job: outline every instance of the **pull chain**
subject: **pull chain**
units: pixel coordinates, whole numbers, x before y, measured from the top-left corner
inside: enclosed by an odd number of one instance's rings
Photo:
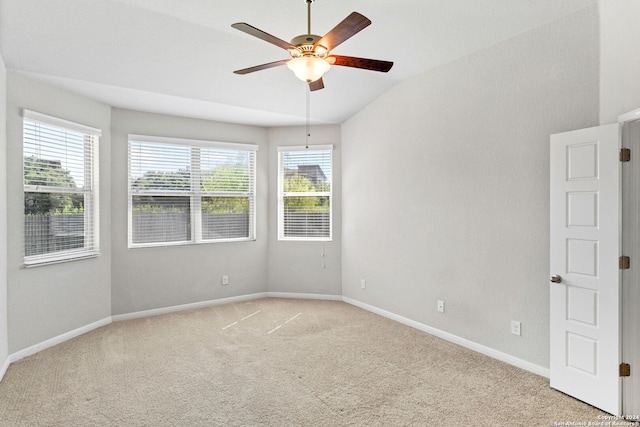
[[[305,131],[306,139],[306,143],[305,148],[307,149],[309,148],[310,130],[310,93],[311,89],[309,84],[306,84],[307,87],[306,92],[306,127]],[[307,13],[308,17],[307,24],[307,34],[311,34],[311,5],[314,0],[306,0],[307,6]]]
[[[306,135],[306,144],[305,148],[307,149],[309,148],[310,130],[310,92],[311,92],[309,84],[306,84],[307,89],[306,90],[306,127],[305,131]]]

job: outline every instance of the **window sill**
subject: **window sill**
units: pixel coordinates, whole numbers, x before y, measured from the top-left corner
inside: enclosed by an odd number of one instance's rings
[[[101,254],[98,252],[85,252],[80,254],[78,253],[53,256],[29,257],[24,259],[24,268],[30,268],[48,265],[61,263],[94,258],[98,257]]]
[[[331,242],[333,238],[329,237],[320,237],[316,238],[308,237],[280,237],[279,236],[278,241],[286,241],[307,242]]]
[[[162,248],[165,247],[175,247],[192,246],[210,244],[226,243],[247,242],[252,242],[257,240],[253,237],[249,238],[233,238],[227,239],[205,240],[198,241],[194,242],[190,241],[168,242],[153,243],[137,244],[129,243],[128,248],[129,249]]]

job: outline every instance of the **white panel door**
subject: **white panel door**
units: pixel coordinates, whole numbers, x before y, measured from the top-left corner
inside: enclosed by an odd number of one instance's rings
[[[620,220],[621,210],[619,146],[619,124],[605,126],[551,135],[550,190],[550,377],[552,387],[617,416],[621,413],[619,366],[620,360],[620,273],[618,261],[620,253]]]

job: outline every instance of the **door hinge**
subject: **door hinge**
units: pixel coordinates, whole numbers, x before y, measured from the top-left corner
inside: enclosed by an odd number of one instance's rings
[[[628,148],[622,148],[620,151],[620,161],[623,162],[629,162],[631,159],[631,150]]]
[[[619,259],[619,269],[630,269],[630,257],[626,256],[620,256]]]
[[[621,363],[619,369],[620,377],[629,377],[631,374],[631,369],[630,364],[625,363]]]

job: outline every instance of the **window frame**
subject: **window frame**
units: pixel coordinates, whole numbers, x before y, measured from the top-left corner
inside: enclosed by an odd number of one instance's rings
[[[75,194],[83,196],[83,223],[84,233],[82,249],[78,248],[56,251],[33,255],[27,255],[27,243],[25,222],[26,214],[23,206],[23,260],[25,268],[96,257],[100,255],[99,196],[99,143],[102,133],[100,129],[34,111],[27,109],[22,109],[22,147],[23,157],[22,166],[23,200],[26,193],[58,194]],[[73,189],[47,185],[41,185],[25,184],[25,164],[24,157],[26,142],[25,128],[28,122],[35,126],[39,124],[54,128],[58,131],[79,133],[83,135],[83,187]]]
[[[236,242],[255,241],[257,232],[256,227],[257,153],[260,147],[256,144],[237,143],[155,136],[133,134],[129,134],[127,151],[128,161],[127,175],[128,191],[128,228],[128,249],[181,246],[202,244]],[[133,190],[131,169],[132,165],[131,152],[132,142],[184,146],[190,148],[190,165],[192,172],[190,176],[190,189],[165,191],[159,190]],[[188,240],[133,243],[133,196],[152,196],[189,197],[189,218],[190,224]],[[249,168],[249,189],[245,192],[223,192],[201,191],[200,182],[202,174],[200,153],[202,149],[209,149],[242,152],[248,153],[250,162]],[[249,237],[243,237],[211,239],[203,239],[202,212],[202,198],[215,196],[234,197],[249,197]]]
[[[333,152],[334,148],[333,144],[319,144],[315,145],[293,146],[277,146],[278,158],[277,197],[277,232],[279,241],[304,241],[329,242],[333,240]],[[284,173],[283,154],[287,152],[299,152],[301,151],[329,151],[331,168],[330,190],[327,192],[284,192]],[[329,201],[329,236],[285,236],[284,199],[287,197],[328,197]]]

